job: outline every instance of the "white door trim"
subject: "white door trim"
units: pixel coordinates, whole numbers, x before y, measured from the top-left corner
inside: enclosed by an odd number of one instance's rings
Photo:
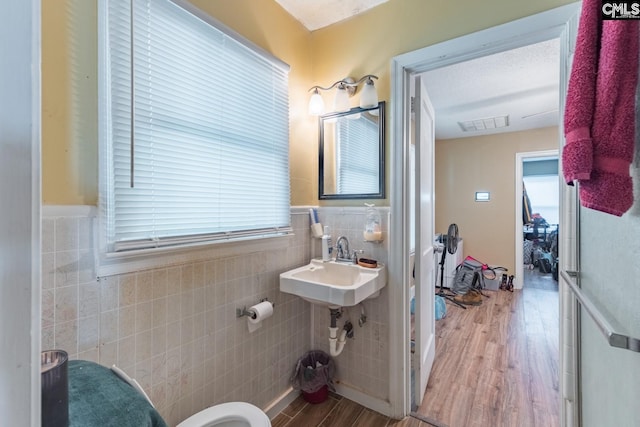
[[[524,272],[523,263],[523,244],[524,240],[523,233],[522,215],[523,203],[523,189],[522,185],[523,179],[523,161],[528,158],[547,157],[559,157],[559,150],[546,150],[531,152],[524,152],[516,153],[515,162],[515,200],[516,204],[515,219],[515,270],[514,287],[521,290],[523,286],[523,276]]]
[[[580,349],[579,310],[577,302],[569,290],[567,285],[561,277],[559,283],[559,312],[560,326],[559,353],[560,412],[561,417],[560,426],[565,427],[579,426],[581,422],[580,417],[581,405],[580,401],[579,356]],[[580,214],[578,194],[575,187],[561,184],[560,191],[560,221],[562,228],[560,232],[559,251],[559,270],[579,270],[579,218]],[[569,78],[573,56],[575,50],[579,9],[574,14],[567,23],[561,37],[560,52],[561,67],[560,72],[560,93],[567,93]],[[559,139],[561,148],[565,144],[563,127],[561,125]],[[565,110],[565,96],[560,96],[560,112]]]
[[[409,145],[401,142],[407,141],[410,145],[410,122],[411,118],[410,103],[410,73],[401,62],[393,58],[391,66],[391,142],[396,141],[400,143],[391,143],[390,183],[391,191],[390,197],[391,207],[390,211],[389,234],[390,248],[395,248],[389,252],[389,271],[388,269],[390,320],[389,328],[390,386],[389,392],[391,409],[389,416],[401,420],[411,412],[411,385],[409,290],[410,273],[408,268],[410,253],[407,249],[409,244],[410,207],[405,195],[410,184],[406,179],[406,169],[409,164]]]
[[[485,30],[396,56],[391,60],[390,135],[391,156],[390,173],[391,198],[390,247],[394,249],[389,256],[390,334],[390,391],[391,417],[401,418],[410,413],[410,346],[408,272],[409,251],[405,250],[408,230],[408,206],[404,196],[407,184],[404,171],[408,164],[407,142],[409,137],[410,111],[409,104],[411,75],[429,70],[558,37],[565,29],[567,21],[579,11],[580,3],[576,2]]]

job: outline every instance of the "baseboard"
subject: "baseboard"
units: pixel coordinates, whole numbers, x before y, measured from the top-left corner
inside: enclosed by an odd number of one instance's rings
[[[289,387],[282,395],[272,401],[264,410],[270,419],[274,418],[300,395],[299,391]]]
[[[392,412],[390,402],[371,396],[360,391],[343,384],[335,385],[336,393],[369,409],[387,416],[391,416]],[[263,409],[270,419],[273,419],[299,396],[300,392],[289,387],[282,395],[272,401],[267,407]]]
[[[392,416],[392,408],[390,402],[364,393],[347,385],[341,383],[335,385],[336,393],[365,407],[374,411],[390,417]]]

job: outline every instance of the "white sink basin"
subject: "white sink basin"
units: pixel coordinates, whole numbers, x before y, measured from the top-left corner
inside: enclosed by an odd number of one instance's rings
[[[365,299],[378,296],[380,291],[386,284],[386,268],[381,265],[375,268],[368,268],[353,264],[331,261],[326,263],[315,258],[307,265],[280,274],[280,288],[282,292],[293,294],[313,303],[333,307],[354,306]]]

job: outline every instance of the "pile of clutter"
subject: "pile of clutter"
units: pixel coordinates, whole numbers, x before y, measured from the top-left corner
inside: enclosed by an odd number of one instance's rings
[[[482,290],[488,290],[497,291],[498,289],[513,292],[514,287],[513,283],[514,279],[514,275],[508,275],[505,267],[490,266],[477,260],[471,256],[467,256],[463,262],[457,267],[451,290],[454,294],[453,301],[459,304],[475,306],[482,304],[482,297],[488,297]]]

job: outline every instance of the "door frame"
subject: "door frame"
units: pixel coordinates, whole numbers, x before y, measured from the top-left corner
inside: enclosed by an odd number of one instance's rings
[[[559,159],[559,149],[545,150],[531,152],[522,152],[516,153],[515,162],[515,235],[515,270],[514,289],[522,289],[524,284],[523,276],[524,272],[523,259],[523,244],[524,240],[523,233],[522,215],[523,205],[523,187],[521,184],[523,181],[523,163],[526,159],[546,157],[555,157]]]
[[[532,44],[558,37],[566,30],[567,22],[580,11],[580,1],[527,17],[400,55],[391,59],[390,104],[390,135],[391,145],[390,179],[391,195],[390,200],[391,218],[389,226],[390,244],[389,268],[390,340],[390,394],[391,416],[401,419],[410,413],[411,393],[409,284],[410,274],[409,261],[410,255],[407,244],[409,229],[407,221],[409,208],[407,197],[408,185],[405,175],[409,157],[411,108],[410,103],[412,78],[414,74]],[[561,337],[560,352],[561,399],[566,388],[563,361],[566,351]],[[565,405],[561,405],[561,426],[566,425]],[[562,189],[561,196],[565,202],[573,196]],[[561,318],[563,314],[563,292],[560,296]],[[561,223],[568,217],[561,211]]]

